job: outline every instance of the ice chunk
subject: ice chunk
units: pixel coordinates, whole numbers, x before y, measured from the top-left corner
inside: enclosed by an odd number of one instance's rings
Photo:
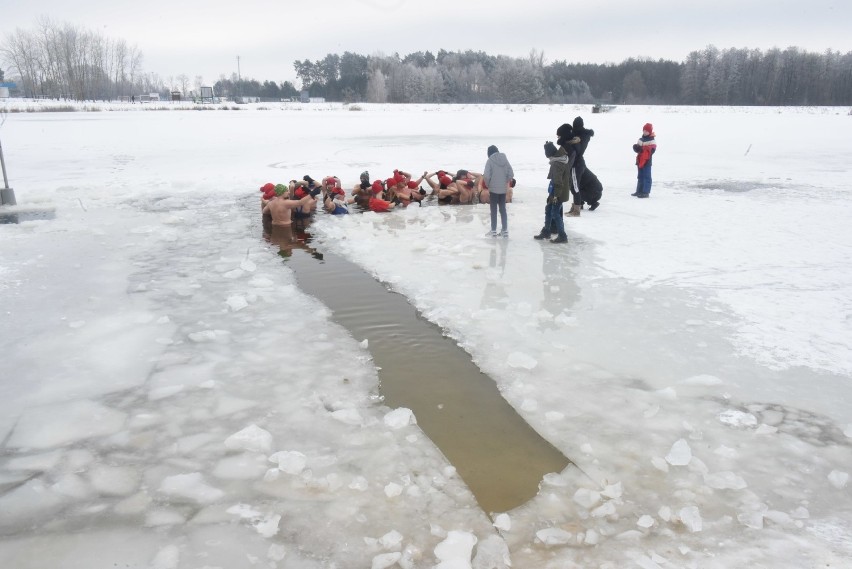
[[[667,506],[661,506],[658,512],[658,516],[663,520],[667,522],[671,520],[671,508]]]
[[[371,569],[386,569],[396,564],[402,557],[402,552],[392,552],[390,553],[385,553],[377,555],[372,559]]]
[[[597,531],[593,530],[594,529],[590,529],[586,531],[583,542],[588,545],[595,545],[599,543],[600,537]]]
[[[507,361],[507,365],[512,368],[515,368],[531,370],[535,368],[538,363],[536,359],[526,354],[519,352],[511,352],[508,356]]]
[[[452,530],[448,532],[447,538],[435,547],[434,554],[441,562],[433,568],[436,569],[471,569],[471,556],[473,547],[477,543],[477,539],[472,533],[456,530]]]
[[[616,506],[612,501],[608,501],[603,504],[590,512],[592,517],[604,517],[614,515],[616,514]]]
[[[248,519],[259,518],[262,514],[260,511],[256,510],[251,506],[247,504],[239,503],[227,509],[226,513],[236,515],[243,519]]]
[[[231,295],[225,300],[225,304],[227,305],[230,311],[235,312],[239,311],[247,307],[248,303],[245,297],[241,295]]]
[[[549,411],[545,413],[545,418],[547,421],[554,422],[563,420],[565,416],[563,413],[556,411]]]
[[[655,393],[662,398],[668,400],[677,400],[677,392],[674,388],[668,387],[656,391]]]
[[[506,513],[501,513],[495,517],[493,525],[498,529],[502,531],[507,532],[511,530],[511,520],[510,516]]]
[[[547,485],[551,486],[560,487],[564,487],[568,485],[568,480],[559,473],[552,472],[544,475],[542,482]]]
[[[688,443],[685,439],[680,439],[674,443],[665,459],[670,464],[674,466],[687,466],[692,459],[692,453]]]
[[[393,550],[399,548],[402,542],[403,538],[402,534],[395,530],[391,530],[391,531],[382,536],[378,541],[381,546],[386,550]]]
[[[113,467],[102,465],[96,465],[89,472],[89,478],[93,488],[101,494],[116,496],[126,496],[135,492],[139,484],[140,478],[138,471],[134,469],[126,467]]]
[[[689,531],[694,533],[702,531],[703,522],[698,507],[694,506],[688,506],[681,509],[678,514],[680,520]]]
[[[582,488],[580,488],[574,493],[573,498],[574,502],[586,509],[590,509],[601,500],[601,495],[598,491]]]
[[[364,340],[360,342],[359,346],[362,348],[367,349],[369,345],[369,341],[368,339],[364,339]]]
[[[737,518],[740,523],[745,526],[754,529],[763,529],[763,519],[764,515],[762,511],[748,511],[746,512],[742,512],[737,515]]]
[[[536,540],[548,546],[563,545],[569,543],[572,537],[571,533],[560,528],[551,527],[540,530],[536,532]]]
[[[804,507],[798,507],[791,512],[790,513],[791,517],[795,519],[808,519],[810,516],[808,509]]]
[[[537,400],[529,398],[530,399],[524,399],[521,405],[521,410],[528,412],[533,412],[538,410],[538,404]]]
[[[162,481],[159,488],[159,492],[175,498],[182,498],[202,504],[212,503],[222,497],[225,493],[220,490],[207,484],[199,472],[184,474],[167,477]]]
[[[384,416],[384,424],[393,429],[399,429],[416,423],[416,419],[412,411],[407,408],[398,408],[391,411]]]
[[[472,565],[473,569],[509,569],[512,565],[508,547],[504,540],[498,536],[493,534],[486,537],[478,543]]]
[[[683,385],[698,386],[713,386],[722,384],[723,382],[720,378],[710,375],[697,375],[679,381],[678,383]]]
[[[272,447],[272,435],[267,431],[252,423],[251,425],[227,438],[223,444],[228,448],[234,450],[245,450],[253,452],[269,452]]]
[[[705,474],[704,479],[705,484],[715,489],[729,489],[740,490],[747,487],[747,483],[738,475],[730,471],[723,471],[720,472]]]
[[[773,434],[777,432],[779,428],[765,424],[761,424],[755,431],[756,434]]]
[[[267,459],[262,455],[251,453],[245,453],[234,456],[226,457],[218,462],[212,472],[213,476],[221,479],[238,480],[249,480],[259,478],[263,476],[267,469]]]
[[[654,467],[663,472],[669,472],[669,465],[667,461],[661,457],[652,457],[651,462]]]
[[[89,497],[92,492],[92,488],[81,477],[74,474],[66,474],[60,478],[57,482],[50,487],[51,491],[61,495],[79,499]]]
[[[307,459],[306,455],[298,451],[282,451],[274,454],[269,457],[269,462],[277,462],[279,470],[288,474],[297,475],[303,471],[307,463]]]
[[[388,498],[392,498],[401,495],[403,489],[401,485],[392,482],[387,484],[384,488],[384,492]]]
[[[719,414],[719,420],[725,424],[736,427],[752,427],[757,425],[757,419],[753,414],[731,409],[727,409]]]
[[[254,526],[257,532],[262,536],[266,538],[272,537],[278,533],[279,529],[279,524],[281,519],[281,515],[269,515],[256,522]]]
[[[714,454],[726,458],[737,458],[738,454],[737,450],[733,448],[721,445],[716,449],[714,450]]]
[[[828,475],[828,479],[833,486],[838,489],[846,488],[849,478],[849,473],[836,470],[832,470]]]
[[[623,493],[623,488],[621,482],[617,482],[617,483],[606,485],[604,489],[601,494],[612,499],[616,499],[621,497]]]
[[[147,512],[145,518],[145,526],[150,527],[166,526],[183,524],[186,522],[186,518],[179,512],[173,509],[165,508],[161,508],[159,509],[154,509]]]
[[[636,525],[642,528],[647,529],[652,527],[655,523],[655,522],[652,516],[646,514],[641,516],[638,521]]]
[[[267,556],[270,560],[275,561],[279,561],[283,560],[286,556],[287,551],[285,546],[280,544],[271,544],[267,552]]]
[[[159,550],[150,564],[150,569],[178,569],[180,558],[180,549],[175,545],[169,545]]]
[[[116,433],[123,427],[126,420],[126,414],[89,400],[79,400],[29,409],[22,414],[6,444],[10,448],[34,448],[39,449],[66,446],[78,441],[95,437],[102,437]]]
[[[362,425],[363,421],[362,417],[357,409],[351,408],[353,409],[342,409],[334,411],[330,414],[333,418],[345,424],[356,426]]]

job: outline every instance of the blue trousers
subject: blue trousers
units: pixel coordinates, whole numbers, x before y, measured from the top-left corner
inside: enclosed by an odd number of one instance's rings
[[[646,166],[642,168],[638,168],[637,183],[636,192],[642,194],[650,194],[652,183],[652,173],[650,164]]]
[[[563,207],[561,203],[554,204],[548,203],[545,209],[545,232],[550,233],[556,232],[559,236],[565,235],[563,213]]]

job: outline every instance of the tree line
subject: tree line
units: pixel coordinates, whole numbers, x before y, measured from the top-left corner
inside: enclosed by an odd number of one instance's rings
[[[660,59],[631,58],[616,64],[571,63],[566,60],[546,61],[544,53],[533,50],[524,58],[488,54],[481,51],[420,51],[406,55],[329,54],[319,60],[296,60],[292,65],[304,91],[330,101],[392,103],[503,103],[507,104],[576,103],[726,105],[852,105],[852,52],[811,53],[792,46],[785,49],[721,49],[711,46],[690,53],[683,62]],[[142,70],[142,52],[137,47],[66,23],[60,25],[43,16],[32,31],[18,29],[0,41],[0,63],[6,63],[6,75],[15,72],[22,96],[84,100],[110,100],[134,94],[179,91],[186,97],[193,86],[198,92],[204,79],[197,75],[192,82],[187,74],[165,78]],[[213,87],[218,96],[226,98],[243,96],[275,101],[297,97],[300,91],[292,83],[242,79],[233,74],[227,79],[223,74]]]
[[[330,54],[320,60],[294,61],[294,69],[302,84],[313,95],[336,101],[356,101],[404,103],[587,103],[721,105],[852,105],[852,52],[843,54],[829,50],[820,54],[793,47],[763,51],[756,49],[719,49],[712,45],[690,53],[685,62],[631,58],[616,64],[571,63],[565,60],[546,62],[543,53],[532,50],[527,58],[496,56],[479,51],[451,52],[441,50],[435,55],[428,51],[412,53],[402,57],[397,54],[367,56],[346,52],[342,55]]]

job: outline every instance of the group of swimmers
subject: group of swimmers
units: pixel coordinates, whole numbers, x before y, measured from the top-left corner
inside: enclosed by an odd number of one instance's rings
[[[307,174],[300,180],[290,180],[287,185],[267,183],[259,189],[262,193],[261,204],[263,215],[275,226],[289,226],[294,221],[311,218],[320,204],[327,213],[335,215],[349,214],[353,204],[365,211],[386,212],[398,207],[407,207],[415,203],[421,205],[424,200],[434,199],[440,204],[466,204],[489,203],[490,193],[481,173],[461,169],[453,176],[443,169],[430,173],[426,171],[415,180],[410,173],[396,169],[390,177],[371,181],[369,171],[362,172],[358,183],[354,185],[348,193],[337,176],[326,176],[319,183]],[[507,201],[510,201],[516,180],[512,179],[507,190]],[[425,181],[428,190],[422,186]]]

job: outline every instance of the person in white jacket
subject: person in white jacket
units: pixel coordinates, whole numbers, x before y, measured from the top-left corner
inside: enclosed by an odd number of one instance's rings
[[[501,223],[501,237],[508,237],[508,227],[506,207],[506,196],[510,181],[514,178],[514,172],[505,154],[500,152],[496,146],[492,145],[487,148],[488,158],[483,174],[483,180],[489,189],[489,199],[491,223],[491,230],[485,236],[497,237],[497,213],[499,208]]]

